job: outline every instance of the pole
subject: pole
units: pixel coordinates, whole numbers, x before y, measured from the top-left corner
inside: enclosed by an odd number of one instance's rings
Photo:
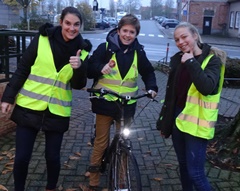
[[[188,0],[187,13],[187,22],[189,22],[189,14],[190,4],[190,0]]]
[[[165,60],[165,64],[167,64],[168,57],[169,47],[169,43],[167,43],[166,55]]]

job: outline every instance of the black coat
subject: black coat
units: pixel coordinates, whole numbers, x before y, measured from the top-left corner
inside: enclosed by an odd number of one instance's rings
[[[80,34],[74,39],[68,42],[65,42],[62,36],[60,26],[54,27],[50,24],[46,24],[39,28],[39,33],[35,36],[26,50],[23,55],[21,61],[12,77],[10,81],[7,85],[2,97],[1,101],[9,103],[14,104],[16,96],[21,88],[22,88],[30,73],[31,67],[34,63],[37,56],[38,42],[40,34],[44,36],[48,36],[53,55],[54,61],[55,66],[57,71],[60,71],[63,66],[69,63],[70,56],[74,56],[79,49],[84,49],[90,51],[92,47],[91,43],[87,40],[84,40]],[[67,130],[69,126],[69,117],[63,117],[52,114],[47,108],[45,111],[35,111],[25,108],[16,105],[10,118],[16,123],[21,126],[25,126],[37,129],[48,130],[63,132]],[[86,84],[87,77],[86,73],[88,58],[86,58],[84,62],[82,60],[82,65],[77,69],[73,69],[73,76],[70,82],[72,88],[77,89],[83,88]]]
[[[96,82],[103,74],[101,72],[102,68],[108,63],[111,58],[113,53],[116,53],[116,57],[120,73],[123,79],[127,73],[133,61],[134,55],[134,51],[137,50],[138,62],[138,71],[145,85],[145,90],[153,90],[157,92],[158,88],[156,84],[156,80],[155,76],[154,69],[147,57],[142,45],[138,43],[137,37],[135,40],[130,46],[126,47],[121,42],[117,33],[117,29],[112,29],[114,30],[110,31],[107,37],[107,44],[105,43],[100,44],[97,48],[93,53],[89,60],[88,69],[88,78],[92,79]],[[94,113],[115,117],[119,117],[119,102],[111,102],[103,100],[96,99],[92,99],[92,109]],[[134,116],[136,104],[131,104],[126,107],[124,112],[126,117],[130,117]],[[124,51],[128,47],[128,50],[125,54]]]
[[[205,69],[202,71],[201,65],[204,59],[209,55],[211,46],[204,44],[202,46],[202,53],[196,60],[195,58],[193,63],[188,60],[183,64],[187,67],[190,79],[185,90],[185,95],[187,95],[187,92],[190,87],[191,83],[195,83],[194,84],[199,92],[204,95],[213,95],[217,93],[218,89],[220,76],[221,64],[220,58],[214,55],[210,60]],[[179,78],[181,65],[181,58],[182,52],[178,52],[171,58],[170,65],[171,69],[169,75],[166,90],[165,100],[160,113],[159,118],[157,121],[157,128],[166,139],[171,135],[172,129],[175,123],[176,115],[176,109],[177,93],[177,89],[182,87],[176,87],[179,82]]]

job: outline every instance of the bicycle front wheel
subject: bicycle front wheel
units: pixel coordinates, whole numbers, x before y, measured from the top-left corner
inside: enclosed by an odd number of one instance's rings
[[[109,165],[108,174],[108,191],[141,191],[142,189],[141,178],[137,162],[135,157],[131,151],[123,146],[121,146],[120,152],[112,155],[112,158]]]

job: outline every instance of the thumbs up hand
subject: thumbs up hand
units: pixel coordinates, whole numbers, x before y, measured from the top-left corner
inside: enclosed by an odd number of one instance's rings
[[[101,69],[102,74],[110,74],[112,70],[113,67],[115,67],[115,61],[114,60],[110,60],[103,68],[102,71]]]
[[[81,66],[81,62],[80,57],[81,50],[79,49],[76,54],[76,56],[72,56],[70,57],[69,62],[72,68],[75,69],[79,68]]]
[[[115,67],[115,63],[116,64],[114,60],[110,60],[108,64],[111,68]]]

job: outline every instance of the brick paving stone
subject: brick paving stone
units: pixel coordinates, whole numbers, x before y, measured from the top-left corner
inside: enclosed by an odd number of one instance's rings
[[[174,191],[181,190],[176,155],[172,146],[171,138],[167,139],[163,139],[155,128],[155,123],[162,105],[160,102],[158,103],[149,103],[145,109],[136,117],[132,126],[133,132],[132,138],[133,144],[133,152],[136,156],[141,174],[141,178],[143,183],[143,191]],[[65,133],[61,153],[61,170],[58,185],[63,187],[63,190],[73,188],[78,191],[78,183],[88,183],[88,179],[85,179],[84,174],[89,164],[92,148],[88,144],[93,133],[93,122],[94,116],[91,112],[91,105],[86,91],[74,91],[73,96],[74,104],[71,119],[69,131]],[[46,168],[44,156],[44,134],[40,133],[37,138],[34,147],[34,153],[29,168],[29,174],[27,178],[27,190],[32,191],[44,191],[44,187],[46,183]],[[217,168],[206,162],[206,172],[209,180],[216,191],[231,190],[239,190],[240,186],[240,172],[234,172]],[[220,104],[220,114],[233,116],[240,102],[239,96],[240,90],[229,89],[223,91]],[[7,151],[15,147],[14,143],[15,131],[0,138],[0,152]],[[158,101],[164,98],[165,88],[163,88],[166,84],[167,76],[156,70],[156,75],[160,89],[157,98]],[[0,173],[0,183],[9,189],[9,191],[13,191],[13,177],[11,172],[4,175]],[[146,105],[148,99],[140,99],[137,109],[136,114]],[[70,160],[68,156],[72,156],[76,152],[81,153],[81,157],[77,160]],[[7,160],[0,160],[0,170],[2,171]],[[106,173],[101,178],[102,185],[106,184]],[[158,182],[154,179],[160,177],[164,179]],[[87,87],[90,87],[89,82]],[[67,168],[66,164],[70,165]],[[238,97],[236,99],[232,97]]]

